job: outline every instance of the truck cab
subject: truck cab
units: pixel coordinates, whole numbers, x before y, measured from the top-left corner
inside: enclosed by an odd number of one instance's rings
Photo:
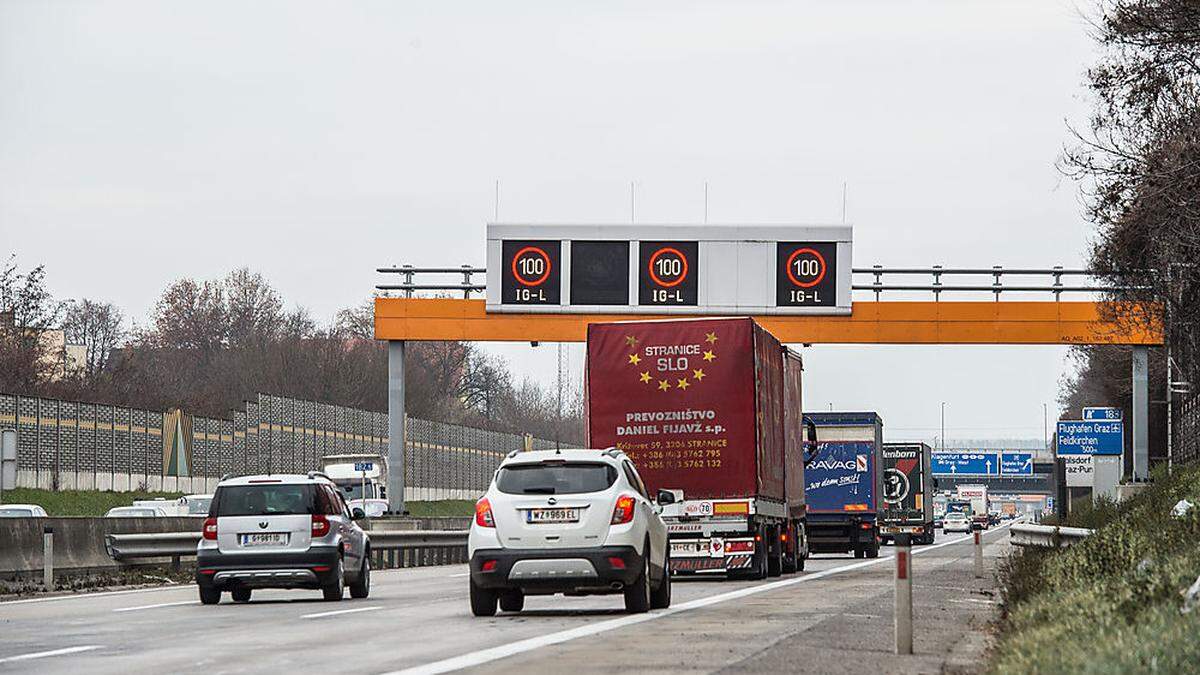
[[[366,499],[386,499],[386,484],[387,472],[386,457],[376,454],[341,454],[324,456],[321,461],[321,472],[335,484],[346,501]]]

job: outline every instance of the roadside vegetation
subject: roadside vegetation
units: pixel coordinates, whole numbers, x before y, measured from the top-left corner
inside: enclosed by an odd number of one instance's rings
[[[53,517],[72,516],[103,516],[109,509],[119,506],[129,506],[135,500],[162,498],[173,501],[184,494],[176,492],[122,492],[100,491],[55,491],[25,488],[8,489],[3,492],[4,503],[24,503],[40,505]]]
[[[1068,517],[1063,525],[1097,528],[1094,535],[1068,549],[1017,549],[1001,568],[1003,611],[999,636],[990,664],[994,673],[1194,673],[1200,660],[1200,597],[1187,597],[1200,572],[1200,465],[1179,466],[1169,478],[1160,470],[1149,489],[1120,505],[1106,502]],[[1172,516],[1172,508],[1184,498],[1196,505],[1184,516]]]
[[[411,516],[416,517],[468,517],[474,515],[475,501],[471,500],[439,500],[435,501],[414,501],[406,502],[405,507]]]

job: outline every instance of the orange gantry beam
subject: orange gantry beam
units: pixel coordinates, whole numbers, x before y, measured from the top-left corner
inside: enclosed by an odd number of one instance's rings
[[[756,316],[758,321],[784,343],[899,344],[1101,344],[1156,345],[1163,343],[1160,327],[1105,320],[1100,302],[949,302],[871,301],[854,303],[851,316]],[[536,314],[486,313],[483,299],[379,298],[375,299],[375,337],[384,340],[539,341],[556,342],[583,342],[588,323],[686,317],[680,315],[578,314]]]

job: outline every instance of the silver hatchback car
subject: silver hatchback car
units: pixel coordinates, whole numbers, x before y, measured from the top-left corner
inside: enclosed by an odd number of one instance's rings
[[[367,598],[370,588],[370,543],[368,535],[354,522],[365,516],[360,509],[350,509],[334,483],[318,471],[303,475],[255,475],[222,480],[215,492],[198,546],[196,579],[202,604],[218,604],[223,591],[230,591],[235,602],[247,602],[254,588],[302,588],[322,590],[325,600],[341,600],[348,584],[352,598]]]

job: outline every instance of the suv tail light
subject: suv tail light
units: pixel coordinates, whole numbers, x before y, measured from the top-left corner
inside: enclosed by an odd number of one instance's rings
[[[218,528],[217,519],[209,516],[204,522],[202,530],[204,539],[209,540],[216,540],[217,538]]]
[[[617,500],[611,520],[612,525],[624,524],[632,521],[634,515],[635,501],[634,497],[629,495],[620,495]]]
[[[330,531],[330,524],[326,516],[322,514],[313,514],[311,521],[311,538],[320,538],[326,536]]]
[[[477,503],[475,507],[475,522],[477,526],[489,528],[495,528],[494,518],[490,502],[487,498],[482,498]]]

